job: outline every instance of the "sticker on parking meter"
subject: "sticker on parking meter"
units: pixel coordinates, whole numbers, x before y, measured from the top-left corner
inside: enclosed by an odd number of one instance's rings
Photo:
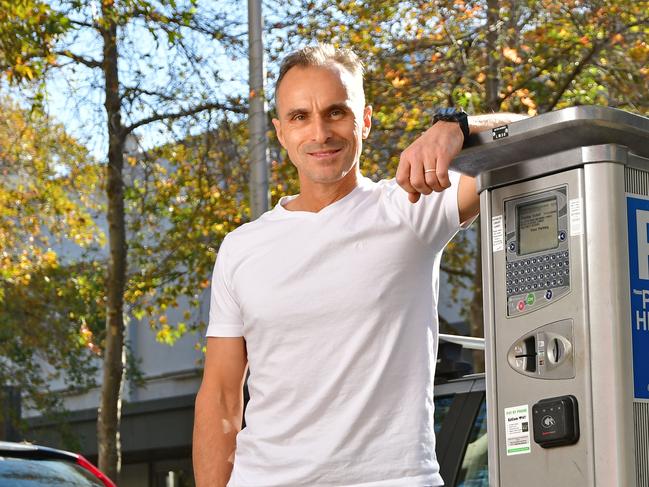
[[[627,196],[627,208],[630,284],[631,325],[634,391],[634,399],[649,400],[649,368],[646,361],[649,354],[649,199]]]
[[[504,409],[505,427],[506,451],[507,456],[530,453],[531,449],[529,411],[528,405],[521,405]]]
[[[492,217],[492,242],[493,252],[502,251],[504,247],[503,217],[501,214],[496,216]]]
[[[570,235],[575,236],[582,235],[583,232],[582,200],[580,198],[570,199],[569,205],[570,225]]]

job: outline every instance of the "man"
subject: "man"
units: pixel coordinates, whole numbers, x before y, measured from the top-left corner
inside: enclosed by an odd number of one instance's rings
[[[433,420],[433,381],[436,358],[438,269],[442,249],[462,224],[477,215],[479,204],[473,179],[448,172],[449,161],[460,151],[465,137],[459,123],[439,121],[402,154],[396,181],[373,182],[359,174],[362,141],[370,134],[372,109],[364,101],[361,64],[353,52],[322,45],[295,52],[283,61],[276,88],[277,119],[273,121],[279,139],[299,173],[301,194],[283,198],[273,210],[228,235],[221,245],[214,272],[204,379],[197,397],[194,436],[194,468],[198,487],[343,487],[417,487],[443,485],[435,455]],[[246,414],[246,428],[241,431],[244,380],[248,366],[250,399]]]

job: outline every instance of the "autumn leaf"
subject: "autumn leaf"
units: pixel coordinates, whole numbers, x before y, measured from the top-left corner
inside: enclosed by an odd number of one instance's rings
[[[517,64],[518,64],[522,63],[522,59],[518,54],[517,50],[512,48],[507,47],[503,47],[503,54],[505,58]]]

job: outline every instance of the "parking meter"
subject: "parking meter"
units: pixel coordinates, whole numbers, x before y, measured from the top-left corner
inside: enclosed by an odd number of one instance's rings
[[[517,122],[471,136],[468,147],[453,161],[452,168],[476,177],[480,194],[489,449],[490,487],[649,486],[649,119],[609,107],[573,107]]]

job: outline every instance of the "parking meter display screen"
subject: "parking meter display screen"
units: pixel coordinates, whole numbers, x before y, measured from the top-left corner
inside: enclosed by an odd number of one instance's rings
[[[519,255],[528,254],[553,249],[558,247],[558,240],[557,236],[558,228],[558,211],[556,198],[552,198],[518,206],[517,211],[518,245],[518,251]]]

